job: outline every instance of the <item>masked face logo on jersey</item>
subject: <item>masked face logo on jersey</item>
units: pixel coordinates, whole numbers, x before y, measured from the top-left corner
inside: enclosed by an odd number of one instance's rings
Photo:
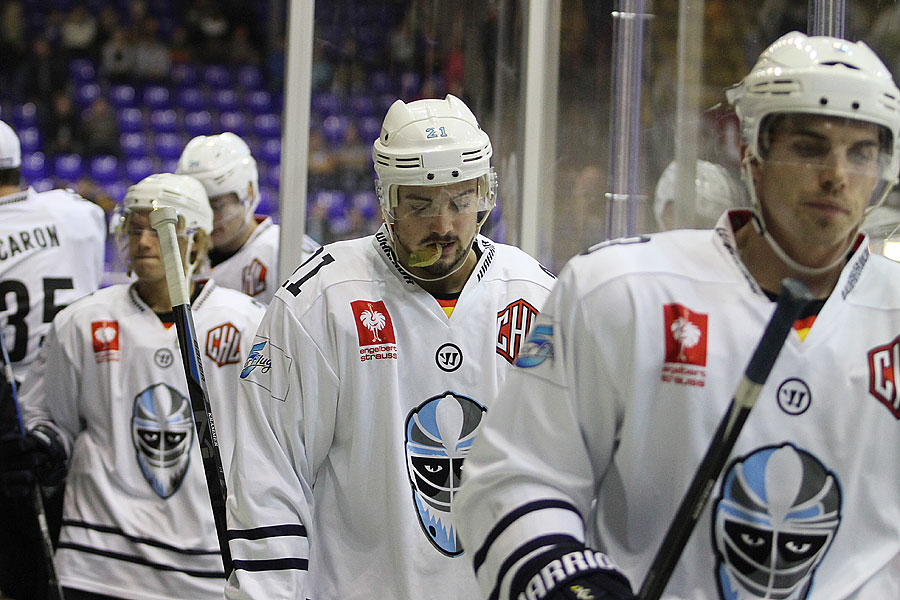
[[[725,474],[721,495],[715,504],[713,536],[717,553],[717,579],[722,598],[729,600],[764,598],[783,600],[801,600],[806,598],[812,586],[815,570],[824,557],[840,524],[841,492],[837,479],[812,455],[788,443],[777,447],[764,447],[734,462]]]
[[[160,383],[147,388],[135,398],[131,423],[132,439],[142,473],[155,492],[162,498],[168,498],[178,490],[188,469],[194,431],[190,403],[179,391],[165,384]]]
[[[408,471],[412,487],[413,497],[420,523],[427,537],[440,552],[451,557],[461,555],[462,549],[451,519],[451,502],[458,488],[464,459],[468,453],[487,408],[471,399],[448,391],[443,394],[429,399],[409,413],[406,423],[406,450]]]

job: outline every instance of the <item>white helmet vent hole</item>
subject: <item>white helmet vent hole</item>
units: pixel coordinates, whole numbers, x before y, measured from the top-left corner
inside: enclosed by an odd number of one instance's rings
[[[821,97],[819,101],[822,106],[823,104],[823,106],[828,104],[828,99],[824,97]]]
[[[434,173],[428,173],[426,176],[427,179],[429,180],[433,180],[435,176]]]
[[[459,176],[459,171],[455,170],[453,171],[452,172],[452,176],[455,178]]]
[[[853,102],[852,105],[851,105],[854,110],[858,110],[860,106],[859,103],[860,102]]]

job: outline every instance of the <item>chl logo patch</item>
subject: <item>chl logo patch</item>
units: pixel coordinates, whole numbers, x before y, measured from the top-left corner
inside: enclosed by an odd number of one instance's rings
[[[397,359],[397,349],[394,331],[390,316],[383,301],[369,301],[359,300],[350,302],[357,331],[360,348],[360,360]]]
[[[230,322],[226,322],[210,330],[207,335],[205,351],[207,356],[212,360],[220,367],[241,362],[240,349],[241,335],[239,329]]]
[[[267,268],[258,258],[254,258],[251,263],[242,268],[242,282],[243,292],[251,296],[256,296],[262,293],[266,290],[266,282]]]
[[[900,384],[900,335],[887,344],[873,348],[868,353],[869,379],[869,392],[887,408],[896,419],[900,419],[900,393],[898,393],[898,384]]]
[[[119,361],[119,327],[117,321],[95,321],[91,323],[91,332],[93,349],[97,363],[115,361]]]
[[[705,370],[707,354],[707,341],[708,315],[696,312],[680,304],[668,304],[663,306],[664,320],[665,358],[662,375],[662,381],[685,385],[705,386]]]
[[[513,365],[521,346],[526,341],[526,336],[531,324],[539,312],[532,305],[523,299],[519,299],[511,303],[498,313],[498,332],[496,352]]]

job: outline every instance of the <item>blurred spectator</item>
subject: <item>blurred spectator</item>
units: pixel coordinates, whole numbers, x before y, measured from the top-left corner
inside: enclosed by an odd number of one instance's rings
[[[352,121],[346,128],[343,142],[337,150],[338,170],[340,177],[340,187],[349,194],[353,192],[371,189],[371,181],[374,176],[371,158],[371,142],[365,142],[360,137],[358,129]]]
[[[286,38],[284,34],[281,34],[276,42],[270,46],[266,54],[265,63],[265,71],[267,87],[270,92],[274,93],[282,91],[284,87],[284,76],[286,65],[285,55],[286,49]]]
[[[44,37],[38,36],[31,42],[31,51],[24,59],[22,63],[22,71],[21,92],[25,99],[35,102],[45,113],[49,108],[49,99],[65,88],[68,79],[67,66],[56,57],[50,44]]]
[[[87,156],[107,155],[121,155],[120,132],[115,113],[108,101],[100,95],[83,114],[82,129],[85,146],[85,152]]]
[[[404,17],[400,24],[394,28],[390,35],[390,67],[392,74],[396,75],[414,68],[417,54],[417,37],[410,10]]]
[[[241,24],[235,27],[230,37],[227,55],[231,64],[245,65],[249,64],[254,65],[260,64],[260,54],[250,38],[249,30],[246,25]]]
[[[90,12],[86,3],[81,1],[74,4],[64,20],[61,30],[61,46],[68,58],[82,58],[95,59],[99,34],[99,26],[97,20]]]
[[[309,134],[308,153],[308,176],[310,189],[324,189],[337,187],[337,172],[339,165],[338,159],[334,152],[329,148],[321,131],[317,129],[312,129]],[[324,240],[320,237],[315,237],[311,232],[310,236],[318,240]]]
[[[230,24],[224,12],[217,2],[210,0],[195,0],[187,10],[185,18],[192,43],[200,49],[200,58],[207,62],[214,62],[220,59],[227,51],[228,36],[230,31]]]
[[[101,207],[107,215],[107,220],[111,216],[116,205],[116,201],[106,192],[106,190],[90,177],[86,175],[80,178],[76,184],[76,190],[79,195]]]
[[[173,31],[169,50],[170,52],[170,59],[172,64],[187,64],[193,62],[195,57],[195,53],[189,42],[188,31],[184,26],[178,25]]]
[[[24,7],[20,0],[11,0],[5,3],[0,14],[0,54],[3,58],[5,68],[0,69],[0,84],[7,90],[15,84],[12,79],[15,75],[15,66],[20,65],[26,54],[27,42],[23,25],[25,21]]]
[[[45,135],[47,152],[52,155],[66,153],[80,154],[83,150],[83,138],[81,128],[81,121],[72,99],[66,91],[62,90],[54,93],[52,106],[48,117]]]
[[[171,66],[170,48],[159,38],[159,23],[155,17],[150,16],[144,19],[143,26],[138,33],[138,40],[135,46],[135,61],[134,72],[137,79],[144,83],[154,83],[164,81],[168,76]]]
[[[49,44],[51,48],[56,48],[60,45],[62,36],[62,30],[66,17],[62,10],[56,6],[51,6],[47,14],[45,21],[42,35]]]
[[[328,59],[326,55],[323,42],[318,39],[313,39],[313,49],[311,83],[311,88],[313,92],[318,92],[329,91],[334,73],[334,66]],[[283,63],[281,67],[283,70]]]
[[[133,41],[128,38],[128,31],[120,27],[112,31],[110,39],[104,44],[101,50],[100,67],[100,74],[111,82],[128,82],[134,73],[136,57]]]
[[[114,32],[122,27],[121,14],[113,3],[103,5],[98,16],[98,37],[97,44],[100,49],[113,37]]]

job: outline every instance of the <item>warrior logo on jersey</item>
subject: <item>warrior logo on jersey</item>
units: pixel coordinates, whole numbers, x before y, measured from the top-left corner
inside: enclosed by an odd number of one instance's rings
[[[455,557],[463,553],[451,516],[451,504],[459,485],[464,458],[469,451],[486,410],[484,406],[470,398],[448,391],[441,395],[430,398],[409,413],[406,422],[406,454],[413,499],[423,531],[436,549],[446,556]]]
[[[143,475],[154,491],[163,499],[168,498],[178,490],[188,470],[194,430],[190,402],[176,388],[160,383],[149,387],[135,397],[131,425],[132,441],[136,450],[137,460]]]
[[[235,364],[241,362],[240,350],[241,334],[238,328],[230,322],[226,322],[208,330],[205,349],[206,355],[220,367],[230,364]]]
[[[497,352],[511,364],[515,362],[516,357],[534,318],[535,318],[539,311],[522,298],[511,303],[498,313],[498,325]]]
[[[663,305],[664,321],[665,359],[661,377],[661,381],[701,387],[705,386],[705,371],[701,367],[706,367],[707,343],[707,331],[708,315],[695,312],[680,304]]]
[[[249,264],[243,267],[242,272],[242,284],[243,292],[250,296],[256,296],[262,293],[266,290],[266,283],[267,267],[255,257]]]
[[[117,321],[92,321],[91,328],[92,343],[96,362],[99,363],[119,360],[119,327]]]
[[[837,478],[816,457],[788,443],[777,446],[766,446],[734,461],[725,473],[720,496],[714,505],[713,535],[717,556],[717,582],[722,599],[767,598],[785,600],[804,600],[811,590],[816,569],[823,559],[840,525],[842,496]]]
[[[900,419],[900,392],[897,387],[900,383],[900,335],[888,344],[871,349],[868,353],[869,377],[869,392],[890,410],[895,419]]]
[[[397,359],[397,348],[392,321],[383,301],[369,301],[359,300],[350,302],[356,326],[360,348],[360,360]]]

